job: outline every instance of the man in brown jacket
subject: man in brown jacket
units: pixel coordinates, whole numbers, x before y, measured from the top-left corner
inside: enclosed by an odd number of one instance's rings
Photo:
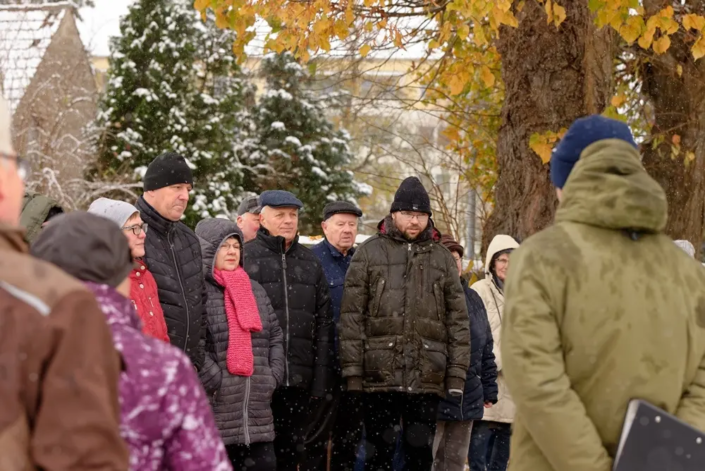
[[[45,470],[128,470],[127,450],[119,434],[119,409],[117,393],[120,359],[112,344],[111,335],[104,316],[90,292],[80,283],[53,266],[30,257],[21,231],[18,227],[24,191],[23,179],[29,174],[27,163],[13,151],[10,139],[10,118],[6,102],[0,96],[0,471],[24,471],[37,468]]]

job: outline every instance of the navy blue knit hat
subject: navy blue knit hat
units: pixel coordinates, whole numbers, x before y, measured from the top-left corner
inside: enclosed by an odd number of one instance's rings
[[[553,151],[550,164],[550,174],[553,185],[558,188],[563,188],[573,168],[586,148],[597,141],[608,139],[620,139],[637,148],[629,128],[625,123],[598,115],[591,115],[575,121]]]
[[[299,209],[303,208],[303,203],[290,192],[281,190],[267,190],[262,193],[259,198],[261,208],[267,206],[273,207],[295,207]]]

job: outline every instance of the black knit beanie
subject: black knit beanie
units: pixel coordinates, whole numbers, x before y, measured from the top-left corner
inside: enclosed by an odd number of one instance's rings
[[[148,167],[143,179],[143,183],[144,191],[151,191],[178,184],[189,184],[193,186],[193,178],[191,170],[185,160],[183,156],[171,152],[167,152],[160,155],[153,160]]]
[[[394,200],[391,207],[391,213],[402,211],[410,211],[426,213],[430,215],[432,214],[429,195],[420,181],[417,177],[407,177],[401,184],[395,194]]]

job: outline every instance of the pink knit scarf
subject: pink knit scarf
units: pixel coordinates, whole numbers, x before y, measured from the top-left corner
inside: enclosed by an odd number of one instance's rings
[[[229,372],[234,375],[245,376],[251,376],[254,371],[254,358],[252,348],[251,332],[261,332],[262,324],[249,277],[241,266],[233,271],[214,270],[214,279],[225,288],[224,299],[228,325],[228,343],[226,364]]]

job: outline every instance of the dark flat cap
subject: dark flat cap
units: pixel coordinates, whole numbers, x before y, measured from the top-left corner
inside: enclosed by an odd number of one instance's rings
[[[303,203],[290,192],[281,190],[268,190],[261,193],[259,198],[261,207],[295,207],[299,209],[303,208]]]
[[[259,197],[255,195],[256,196],[252,196],[244,198],[240,204],[237,211],[237,215],[240,216],[244,215],[246,213],[250,213],[258,215],[261,211],[261,205],[260,207]]]
[[[107,218],[90,213],[77,211],[55,217],[42,231],[30,250],[34,256],[57,266],[77,279],[117,287],[128,275],[134,266],[128,241],[119,225]]]
[[[362,211],[358,207],[351,203],[346,201],[338,201],[329,203],[324,207],[323,214],[323,219],[324,221],[328,219],[332,216],[336,214],[350,214],[354,215],[358,217],[362,217]]]
[[[442,235],[440,240],[441,244],[445,246],[446,248],[452,252],[457,252],[462,258],[464,254],[464,249],[462,245],[461,245],[450,236],[448,235]]]

